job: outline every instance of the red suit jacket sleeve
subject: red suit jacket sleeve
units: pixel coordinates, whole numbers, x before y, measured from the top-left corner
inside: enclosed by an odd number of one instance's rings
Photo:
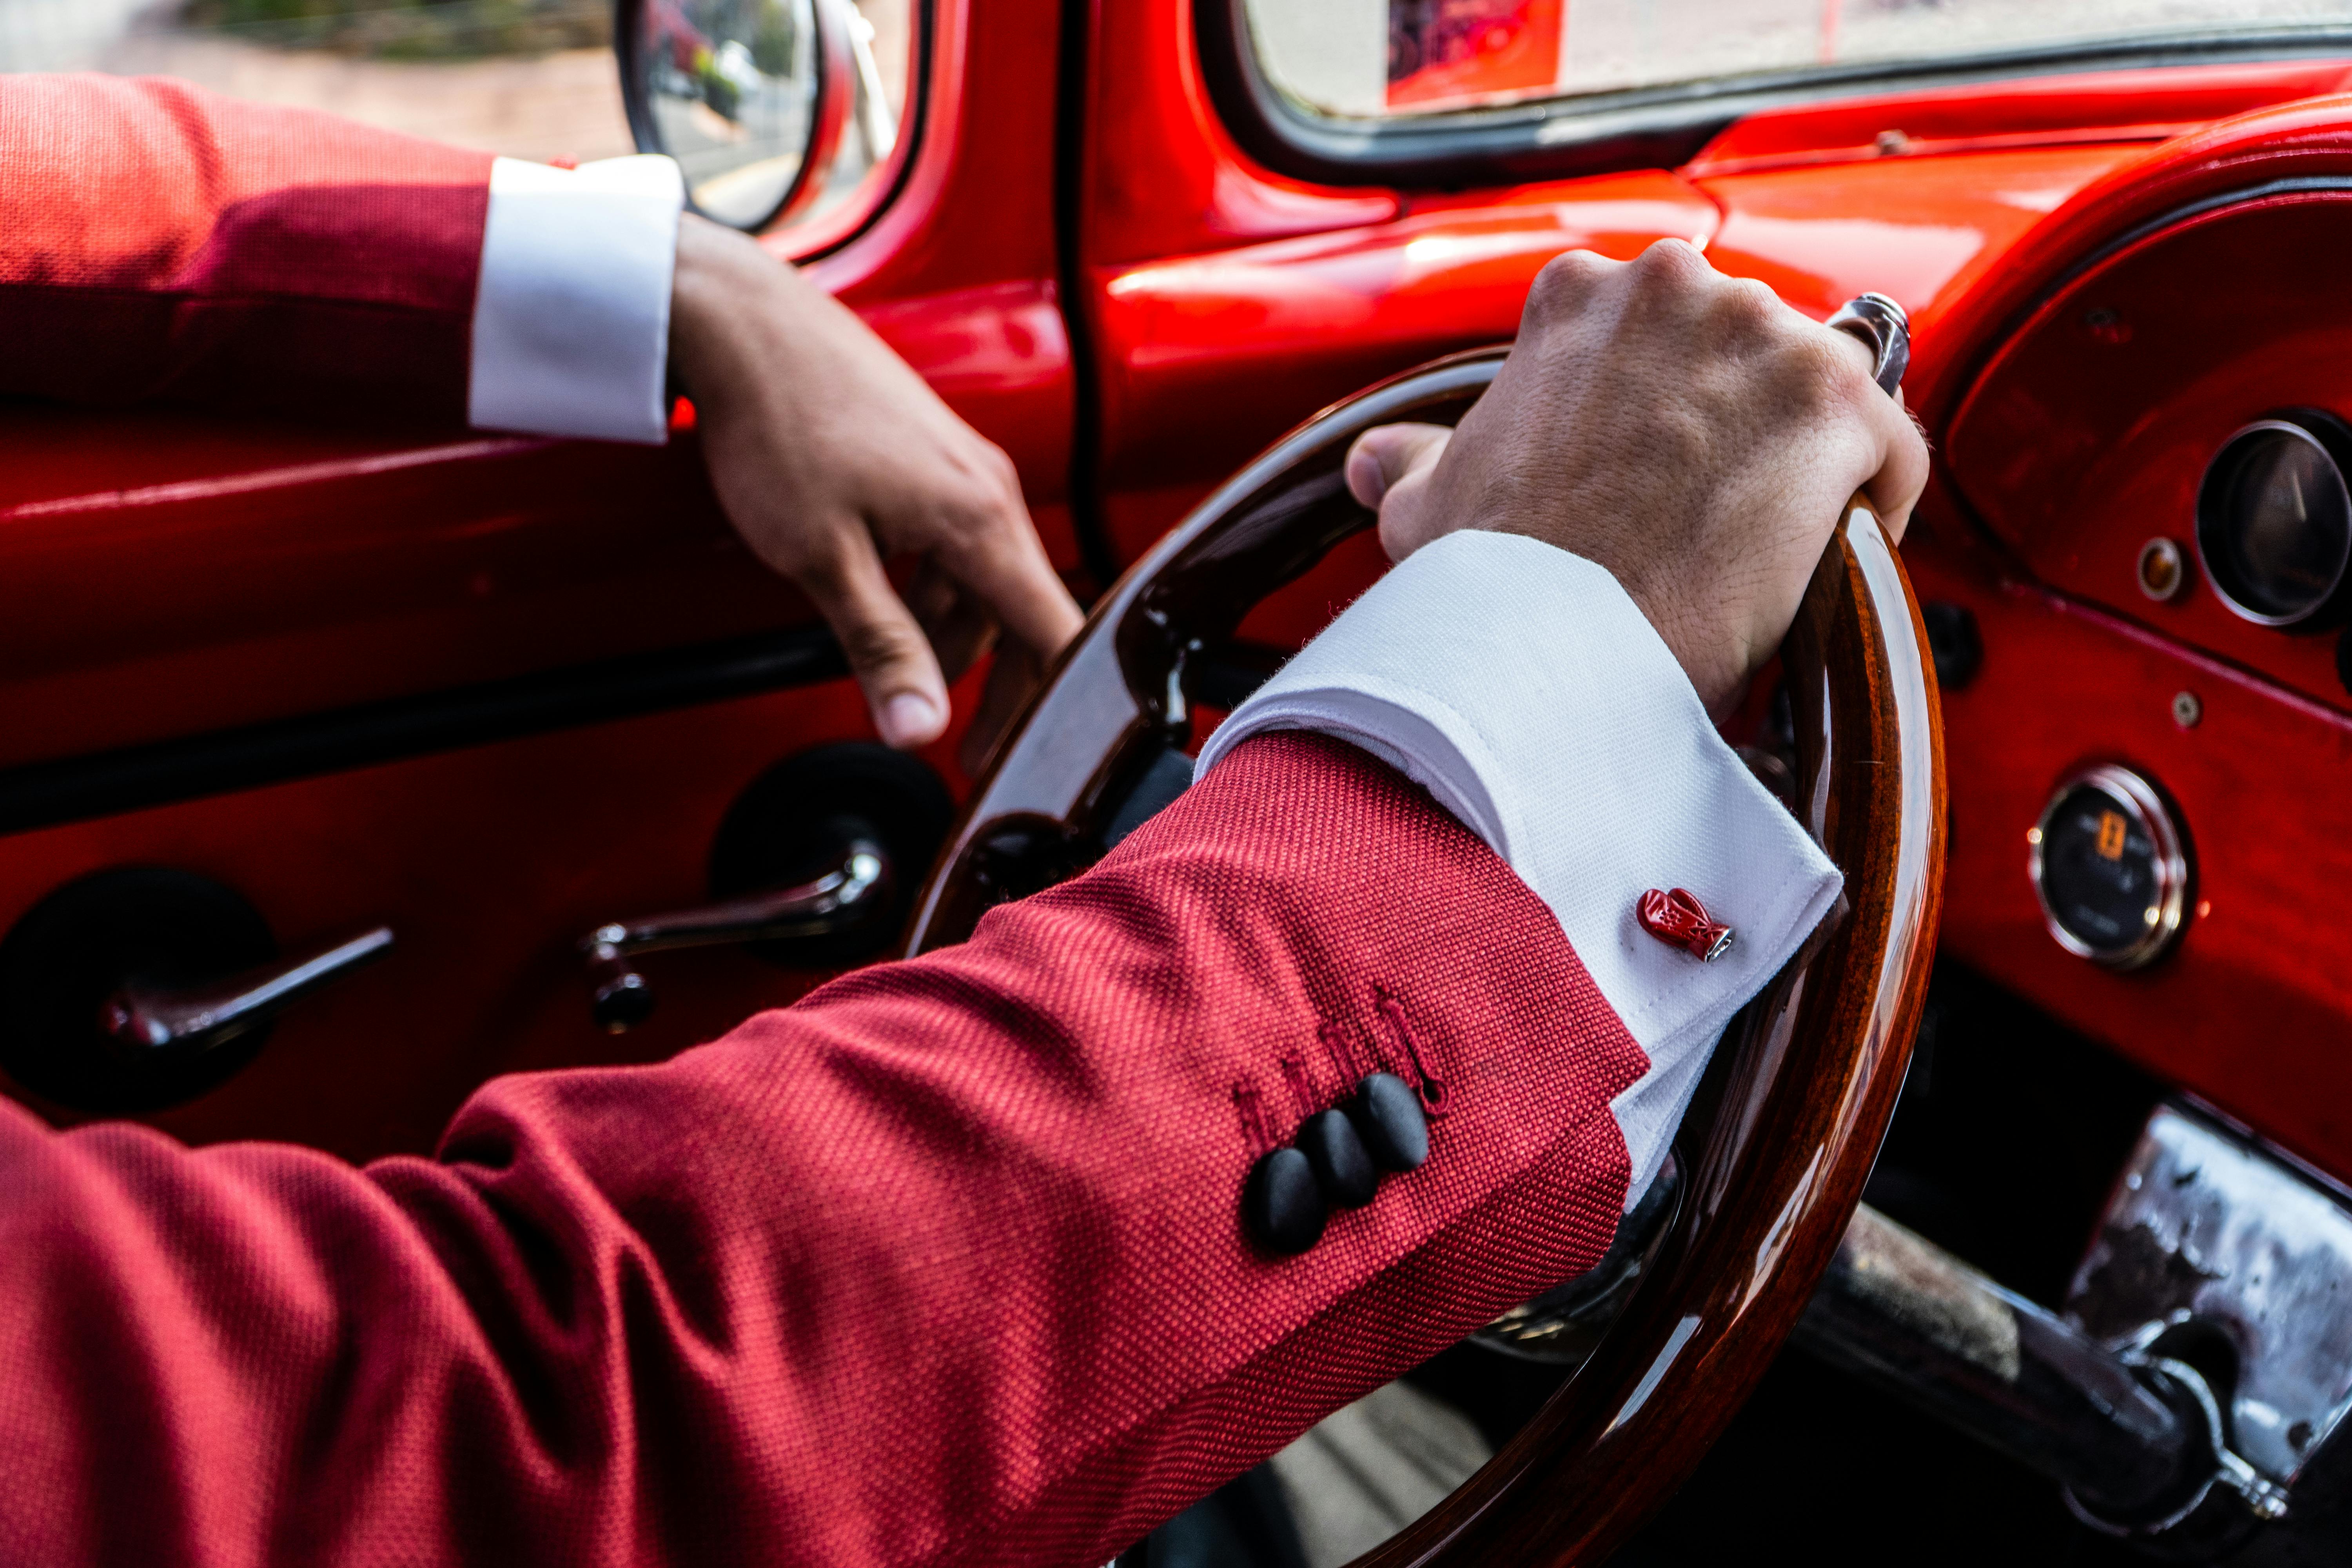
[[[129,1125],[53,1133],[12,1106],[0,1116],[0,1556],[21,1563],[354,1564],[1098,1564],[1186,1502],[1511,1304],[1591,1266],[1610,1239],[1626,1192],[1628,1157],[1608,1102],[1647,1067],[1541,903],[1479,840],[1396,773],[1336,741],[1276,734],[1250,742],[1089,873],[987,918],[965,946],[855,973],[665,1065],[496,1079],[458,1113],[436,1156],[353,1168],[301,1148],[236,1144],[194,1152]],[[1267,1257],[1245,1237],[1237,1201],[1251,1162],[1377,1066],[1406,1077],[1432,1108],[1432,1154],[1295,1258]]]
[[[464,424],[470,326],[487,209],[490,156],[352,124],[320,113],[225,100],[173,81],[83,76],[0,76],[0,392],[106,405],[162,399],[229,409],[287,409]]]

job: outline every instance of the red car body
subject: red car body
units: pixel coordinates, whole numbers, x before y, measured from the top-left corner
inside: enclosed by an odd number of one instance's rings
[[[843,295],[1016,464],[1056,565],[1099,587],[1253,454],[1327,403],[1432,356],[1509,337],[1533,273],[1573,246],[1623,258],[1675,236],[1817,317],[1866,289],[1900,300],[1916,332],[1909,390],[1938,461],[1904,553],[1920,597],[1965,608],[1981,637],[1981,668],[1944,690],[1952,820],[1941,951],[2175,1089],[2197,1095],[2340,1180],[2352,1173],[2352,948],[2332,899],[2352,878],[2352,707],[2332,639],[2291,636],[2233,617],[2200,582],[2165,603],[2139,592],[2134,562],[2150,536],[2186,538],[2202,464],[2232,428],[2275,404],[2352,405],[2341,269],[2352,192],[2318,192],[2102,255],[2067,204],[2126,186],[2212,125],[2270,110],[2272,130],[2351,118],[2352,55],[2026,75],[1775,109],[1734,122],[1681,164],[1416,189],[1279,174],[1246,153],[1205,77],[1192,0],[1066,7],[1043,0],[934,0],[926,17],[919,108],[870,199],[770,241]],[[250,1066],[202,1098],[143,1118],[184,1140],[295,1139],[353,1159],[425,1148],[469,1089],[511,1069],[666,1057],[819,981],[727,948],[664,956],[661,1011],[622,1037],[591,1024],[574,942],[602,920],[702,900],[712,834],[743,786],[782,756],[868,731],[846,679],[589,707],[580,719],[286,759],[255,739],[499,683],[576,679],[812,626],[808,606],[749,560],[718,515],[686,426],[667,449],[19,406],[0,421],[0,929],[67,881],[109,866],[181,866],[240,889],[289,949],[388,922],[401,952],[290,1013]],[[2027,834],[2063,774],[2095,761],[2124,762],[2160,782],[2193,842],[2193,910],[2176,952],[2132,973],[2100,969],[2053,942],[2028,877]],[[1271,647],[1297,644],[1380,569],[1368,536],[1260,608],[1244,632]],[[960,793],[954,732],[926,757]]]

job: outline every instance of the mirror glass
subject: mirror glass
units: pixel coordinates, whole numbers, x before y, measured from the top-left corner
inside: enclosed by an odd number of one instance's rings
[[[641,144],[673,155],[684,170],[691,202],[706,216],[747,230],[812,215],[855,186],[895,145],[905,74],[905,11],[835,0],[641,0],[633,7],[629,87]]]
[[[708,216],[740,227],[758,226],[780,211],[798,182],[811,145],[823,82],[814,0],[649,0],[642,11],[638,58],[651,124],[662,148],[678,159],[694,205]]]

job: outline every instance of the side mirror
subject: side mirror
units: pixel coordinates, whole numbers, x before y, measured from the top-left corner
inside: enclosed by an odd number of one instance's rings
[[[896,139],[897,122],[883,95],[872,42],[875,30],[847,0],[616,0],[614,43],[630,126],[638,150],[675,157],[684,173],[689,203],[702,216],[751,232],[808,215],[833,186],[883,161]],[[853,135],[863,144],[862,166],[844,167],[844,142]]]

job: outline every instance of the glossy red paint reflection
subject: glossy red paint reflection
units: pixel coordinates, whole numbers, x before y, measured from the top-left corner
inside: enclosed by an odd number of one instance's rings
[[[2342,90],[2352,63],[2336,59],[2242,62],[2211,66],[2016,77],[1938,89],[1842,98],[1751,115],[1728,127],[1696,155],[1685,172],[1696,177],[1767,168],[1872,161],[1885,157],[2052,146],[2075,142],[2154,142],[2258,109]]]
[[[1378,226],[1181,257],[1098,274],[1097,309],[1102,389],[1103,480],[1111,492],[1214,482],[1288,426],[1361,386],[1433,356],[1511,336],[1533,276],[1550,258],[1575,247],[1627,258],[1664,237],[1705,242],[1715,228],[1715,206],[1670,174],[1647,173],[1517,190],[1480,204],[1443,203]],[[1113,539],[1122,559],[1133,558],[1157,533],[1121,527]]]
[[[1699,181],[1699,188],[1723,206],[1723,219],[1709,255],[1720,270],[1765,281],[1793,306],[1821,317],[1865,289],[1893,296],[1911,314],[1916,352],[1927,355],[1944,307],[2000,265],[2007,251],[2041,220],[2095,178],[2134,155],[2131,147],[2102,145],[1912,157],[1717,176]]]

